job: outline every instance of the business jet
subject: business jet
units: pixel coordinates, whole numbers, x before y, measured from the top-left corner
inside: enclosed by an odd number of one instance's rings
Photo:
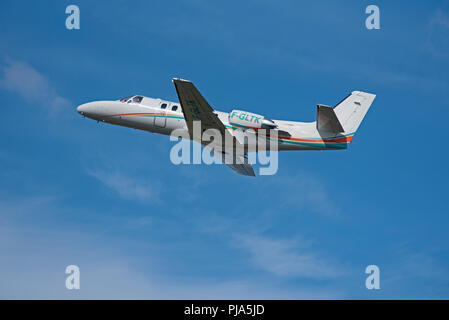
[[[205,99],[191,81],[175,78],[173,81],[179,101],[169,101],[136,95],[113,101],[96,101],[83,104],[77,107],[78,114],[99,121],[141,130],[168,135],[175,131],[186,133],[188,138],[206,145],[199,135],[195,135],[196,123],[198,123],[201,134],[208,130],[214,130],[223,136],[231,139],[216,143],[213,148],[223,155],[233,154],[232,162],[224,162],[239,174],[250,176],[256,176],[247,156],[249,151],[273,150],[273,139],[276,143],[274,148],[279,151],[290,150],[338,150],[347,148],[372,103],[375,98],[374,94],[358,91],[353,91],[334,107],[323,105],[317,105],[317,111],[316,122],[303,122],[279,120],[272,120],[262,115],[240,110],[233,110],[229,113],[214,110]],[[249,135],[261,139],[265,139],[266,143],[258,143],[256,147],[252,149],[251,141],[258,140],[246,139]],[[223,142],[231,140],[231,144]]]

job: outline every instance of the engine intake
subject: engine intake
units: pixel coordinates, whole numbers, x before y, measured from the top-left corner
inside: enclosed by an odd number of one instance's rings
[[[240,127],[258,129],[275,129],[278,127],[272,120],[265,117],[261,115],[239,110],[232,110],[229,116],[229,123]]]

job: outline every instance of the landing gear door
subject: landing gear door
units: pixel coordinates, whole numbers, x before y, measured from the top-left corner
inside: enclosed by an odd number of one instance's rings
[[[156,114],[154,118],[154,122],[155,126],[160,127],[165,127],[166,125],[166,112],[168,105],[167,103],[163,102],[161,102],[160,107],[160,112]]]

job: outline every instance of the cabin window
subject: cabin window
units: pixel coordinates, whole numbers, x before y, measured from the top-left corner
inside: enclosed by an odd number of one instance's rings
[[[175,111],[179,108],[177,107],[179,106],[175,105],[173,106],[172,107],[172,111]]]
[[[168,104],[165,103],[161,104],[161,109],[166,109],[167,105]]]

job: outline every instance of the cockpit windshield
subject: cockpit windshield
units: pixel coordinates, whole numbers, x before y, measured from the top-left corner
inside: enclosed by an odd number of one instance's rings
[[[127,97],[119,100],[122,102],[125,103],[135,103],[140,104],[143,99],[143,97],[141,96],[129,96]]]
[[[134,96],[132,100],[133,103],[141,103],[141,102],[143,98],[142,96]]]
[[[120,99],[121,102],[126,102],[131,98],[134,96],[130,96]]]

